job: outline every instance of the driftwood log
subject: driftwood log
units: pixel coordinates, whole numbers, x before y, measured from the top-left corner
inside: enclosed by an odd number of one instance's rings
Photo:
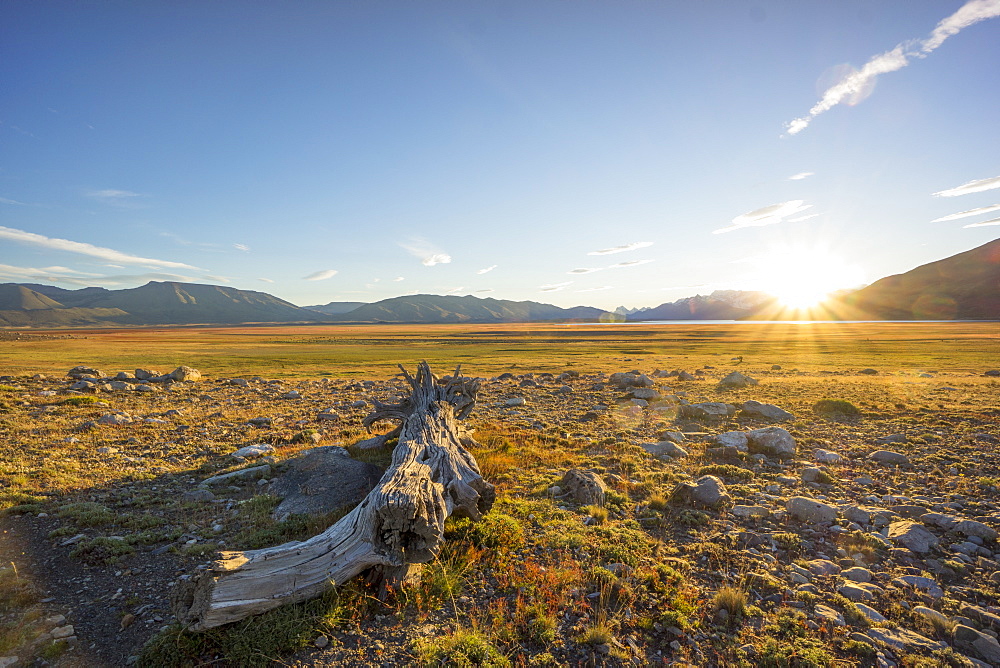
[[[347,515],[315,537],[260,550],[221,552],[205,571],[178,583],[172,604],[178,620],[190,630],[203,630],[233,622],[284,605],[317,597],[332,585],[340,585],[374,566],[390,573],[405,573],[409,565],[428,562],[438,554],[442,545],[445,519],[453,514],[478,520],[494,504],[495,488],[483,479],[476,461],[463,445],[456,420],[465,418],[474,407],[479,381],[461,377],[459,367],[453,376],[440,383],[423,361],[414,377],[400,366],[412,389],[410,396],[397,404],[375,403],[375,411],[363,421],[367,429],[380,420],[399,421],[399,441],[394,450],[391,464],[369,495]]]

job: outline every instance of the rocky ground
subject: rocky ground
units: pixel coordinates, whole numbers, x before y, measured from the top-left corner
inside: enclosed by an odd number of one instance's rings
[[[170,593],[176,581],[197,571],[216,550],[264,547],[311,536],[335,520],[388,460],[391,447],[364,449],[361,423],[374,401],[400,397],[405,387],[398,379],[277,381],[260,378],[204,378],[192,369],[109,373],[77,366],[67,378],[0,377],[0,666],[235,665],[365,666],[374,665],[835,665],[1000,665],[1000,546],[1000,385],[993,374],[881,369],[834,369],[807,373],[733,360],[721,368],[648,370],[633,358],[618,373],[504,374],[485,380],[468,426],[484,476],[498,486],[498,504],[482,524],[451,520],[442,557],[425,567],[420,583],[381,603],[354,583],[318,602],[199,635],[171,626]],[[316,446],[348,446],[324,452],[352,462],[350,472],[302,483],[302,456]],[[296,489],[311,488],[310,506],[286,506]]]

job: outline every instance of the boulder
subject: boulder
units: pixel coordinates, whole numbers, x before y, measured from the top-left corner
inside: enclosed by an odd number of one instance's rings
[[[888,621],[882,614],[865,604],[859,602],[855,602],[855,606],[860,613],[872,624],[876,624]]]
[[[856,566],[847,569],[841,572],[841,576],[846,580],[865,583],[869,582],[873,579],[873,575],[870,570],[865,568]]]
[[[322,446],[305,451],[284,463],[286,467],[283,473],[274,480],[267,491],[283,499],[271,515],[280,522],[293,514],[321,515],[357,505],[372,490],[382,476],[383,470],[376,466],[351,458],[346,449],[338,446]]]
[[[274,452],[275,448],[269,444],[255,444],[240,448],[231,454],[232,457],[235,457],[247,459],[256,459],[268,454]]]
[[[720,402],[703,402],[681,406],[681,416],[697,420],[721,420],[735,415],[736,410],[735,406]]]
[[[920,524],[909,521],[898,521],[890,524],[887,537],[892,542],[903,546],[916,553],[927,553],[938,544],[938,539],[929,531]]]
[[[744,388],[757,385],[758,381],[739,372],[735,371],[726,376],[718,382],[718,387],[726,389],[733,389]]]
[[[896,652],[928,652],[940,649],[946,645],[927,638],[915,632],[903,629],[891,629],[883,627],[874,627],[867,630],[867,635],[873,639],[886,645]]]
[[[741,409],[741,414],[746,417],[762,419],[778,422],[793,420],[795,416],[789,412],[774,405],[761,403],[753,400],[750,400],[743,403]]]
[[[748,440],[747,433],[742,431],[729,431],[710,437],[710,442],[719,447],[732,447],[744,452],[748,450]]]
[[[157,371],[145,369],[137,368],[134,373],[136,380],[152,380],[161,376],[161,374]]]
[[[826,464],[835,464],[840,463],[843,459],[841,455],[837,453],[823,449],[816,449],[814,452],[814,459],[817,463]]]
[[[75,379],[88,378],[94,378],[94,379],[103,377],[102,372],[94,368],[85,366],[75,366],[67,372],[68,376]]]
[[[661,441],[657,443],[646,443],[639,446],[655,457],[684,457],[689,454],[685,449],[670,441]]]
[[[251,467],[213,476],[202,481],[202,485],[210,486],[225,483],[245,482],[251,480],[268,476],[271,472],[271,466],[267,464]]]
[[[754,453],[760,453],[781,458],[789,458],[794,456],[796,451],[796,441],[788,431],[779,427],[765,427],[765,428],[753,430],[747,433],[749,452]]]
[[[167,379],[174,382],[196,381],[201,378],[201,373],[197,370],[193,368],[185,366],[180,366],[166,376]]]
[[[904,588],[909,587],[925,592],[934,598],[943,598],[944,592],[940,585],[934,579],[926,577],[913,575],[905,575],[893,579],[892,583],[897,586]]]
[[[1000,645],[996,638],[964,625],[957,625],[954,631],[954,643],[956,648],[975,654],[985,661],[995,666],[1000,666]]]
[[[605,501],[606,485],[599,475],[593,472],[579,469],[571,469],[565,473],[559,485],[564,494],[568,496],[581,505],[590,505],[603,506]]]
[[[830,607],[822,604],[817,604],[814,609],[814,613],[817,619],[833,626],[846,626],[846,622],[842,614]]]
[[[676,502],[690,505],[705,506],[715,508],[727,503],[732,500],[724,484],[718,477],[710,475],[704,475],[693,481],[687,481],[679,483],[672,492],[671,498]]]
[[[642,387],[640,388],[636,388],[631,391],[631,396],[636,399],[649,400],[660,398],[660,394],[656,389]]]
[[[868,458],[873,461],[898,466],[910,466],[910,460],[905,454],[884,450],[880,450],[870,454]]]
[[[803,522],[816,523],[829,523],[835,521],[837,514],[837,509],[830,505],[807,497],[797,496],[789,499],[786,503],[786,507],[790,516]]]

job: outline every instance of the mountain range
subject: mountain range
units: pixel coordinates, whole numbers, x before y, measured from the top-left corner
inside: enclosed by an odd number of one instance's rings
[[[154,281],[137,288],[116,290],[94,287],[71,290],[48,285],[8,283],[0,284],[0,327],[98,327],[209,324],[351,322],[406,323],[477,323],[624,320],[630,321],[675,320],[803,319],[802,311],[791,312],[770,295],[761,292],[718,290],[706,296],[697,295],[645,309],[618,308],[613,312],[586,306],[564,308],[544,303],[463,296],[415,295],[390,298],[373,303],[335,302],[303,308],[266,293],[212,285]],[[812,311],[804,316],[810,319],[855,320],[1000,320],[1000,238],[974,249],[896,275],[885,277],[866,287],[829,299],[821,311]]]

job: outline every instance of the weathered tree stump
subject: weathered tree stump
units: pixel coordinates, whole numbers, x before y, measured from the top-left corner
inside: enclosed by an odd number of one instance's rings
[[[400,421],[399,437],[390,465],[375,488],[351,512],[322,533],[303,542],[294,541],[276,547],[247,551],[220,552],[208,569],[178,584],[172,605],[179,621],[191,630],[203,630],[233,622],[284,605],[317,597],[331,585],[339,585],[375,566],[389,573],[406,573],[410,566],[432,560],[441,550],[445,519],[453,514],[478,519],[493,506],[495,488],[482,478],[476,460],[463,446],[456,420],[466,418],[474,407],[479,381],[460,377],[460,367],[448,381],[440,384],[425,361],[420,364],[415,378],[400,366],[412,389],[411,395],[396,405],[376,402],[375,411],[363,421],[367,429],[381,420]]]

